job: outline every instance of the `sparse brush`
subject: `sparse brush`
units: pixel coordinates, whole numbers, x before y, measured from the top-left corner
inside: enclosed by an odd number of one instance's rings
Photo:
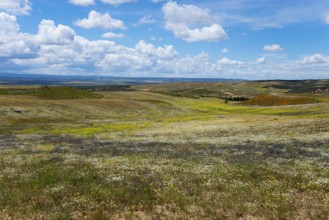
[[[251,105],[268,106],[272,106],[289,105],[293,105],[306,104],[314,103],[318,102],[314,99],[303,97],[283,97],[275,96],[267,94],[261,94],[244,102],[245,105]]]
[[[298,106],[250,106],[230,103],[225,104],[224,100],[210,97],[194,99],[140,91],[103,91],[98,93],[104,98],[89,99],[86,94],[67,89],[42,88],[40,97],[3,95],[0,100],[0,219],[278,219],[328,219],[329,213],[329,113],[328,96],[309,94],[310,99],[321,99],[320,103]],[[246,97],[263,92],[282,91],[271,87],[265,88],[266,83],[226,84],[225,89],[239,93],[250,91]],[[305,94],[293,98],[262,95],[255,99],[259,102],[271,101],[271,105],[281,103],[301,103]],[[208,96],[205,85],[198,84],[193,95],[201,93]],[[170,90],[189,90],[192,84],[178,84]],[[160,85],[134,86],[134,88],[157,90]],[[75,99],[70,95],[79,93],[83,98]],[[171,86],[163,85],[166,92]],[[211,86],[224,86],[219,83]]]

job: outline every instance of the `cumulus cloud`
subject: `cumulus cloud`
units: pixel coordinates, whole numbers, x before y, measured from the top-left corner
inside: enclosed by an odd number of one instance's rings
[[[233,60],[229,59],[225,57],[221,59],[218,61],[218,64],[223,65],[240,65],[244,64],[243,62],[235,60]]]
[[[164,47],[160,47],[156,48],[151,44],[147,43],[144,41],[139,41],[135,48],[136,50],[142,54],[146,55],[150,57],[155,57],[162,60],[170,60],[176,58],[178,55],[173,46],[171,45],[165,45]]]
[[[44,46],[49,45],[66,45],[74,42],[75,34],[74,30],[67,26],[61,25],[56,26],[53,21],[49,20],[42,20],[39,25],[38,32],[36,35],[33,35],[19,32],[19,26],[16,21],[16,17],[14,16],[3,13],[0,13],[0,24],[7,28],[0,30],[0,57],[14,58],[23,59],[27,59],[34,58],[40,56],[40,51]]]
[[[39,28],[37,38],[38,39],[44,44],[60,44],[60,45],[64,44],[68,44],[74,40],[75,34],[74,30],[67,26],[61,25],[60,23],[57,27],[54,22],[55,21],[49,20],[42,20],[40,24],[39,23]]]
[[[69,2],[75,5],[86,6],[93,5],[95,4],[95,0],[69,0]]]
[[[101,0],[101,2],[117,6],[121,4],[126,3],[136,2],[138,0]]]
[[[29,0],[1,0],[0,3],[0,10],[2,10],[12,14],[19,15],[28,15],[32,8]]]
[[[214,63],[208,53],[203,52],[193,56],[180,57],[172,45],[157,46],[141,40],[131,47],[123,46],[109,40],[89,40],[77,34],[71,27],[59,24],[49,20],[42,20],[39,25],[39,31],[35,34],[29,34],[20,32],[15,16],[0,12],[0,25],[6,29],[0,29],[0,68],[9,71],[19,71],[23,73],[68,74],[96,74],[130,76],[151,76],[196,77],[240,78],[249,79],[273,79],[310,78],[310,71],[312,78],[324,78],[328,76],[329,56],[321,54],[314,54],[295,61],[272,60],[268,65],[258,65],[254,60],[242,62],[234,59],[223,58]]]
[[[122,34],[119,34],[111,32],[106,32],[108,33],[104,33],[102,36],[102,38],[123,38],[126,36]]]
[[[0,31],[0,63],[8,59],[19,58],[21,59],[30,58],[35,55],[35,53],[38,49],[36,42],[32,40],[31,36],[27,34],[23,34],[19,33],[19,26],[17,23],[16,17],[2,12],[0,15],[0,26],[3,27]]]
[[[34,35],[27,34],[19,32],[19,26],[16,21],[16,17],[1,12],[0,17],[0,22],[7,30],[0,30],[0,67],[11,62],[11,66],[16,68],[21,67],[26,71],[55,74],[85,73],[100,72],[111,74],[134,74],[153,73],[153,71],[166,63],[177,59],[178,55],[172,45],[166,45],[162,47],[157,47],[144,41],[139,41],[133,48],[118,45],[112,41],[106,40],[101,40],[91,41],[76,34],[72,28],[60,24],[55,25],[54,21],[48,20],[42,20],[39,25],[38,33]],[[119,37],[116,34],[109,32],[104,34],[104,37]]]
[[[184,23],[188,24],[199,23],[204,23],[210,20],[210,16],[208,11],[198,7],[194,5],[178,5],[177,2],[169,2],[163,6],[163,10],[165,14],[165,18],[170,22],[175,23],[180,23],[178,24]]]
[[[83,19],[79,20],[76,21],[75,24],[77,26],[88,29],[95,28],[110,29],[119,28],[117,29],[122,29],[125,27],[123,22],[121,20],[113,19],[109,13],[102,14],[94,10],[90,12],[88,18]]]
[[[142,56],[137,55],[139,54],[133,53],[115,53],[113,54],[106,54],[104,58],[99,62],[96,65],[106,71],[110,71],[117,74],[120,73],[126,73],[130,71],[131,70],[138,70],[143,68],[152,66],[152,61],[146,57]]]
[[[207,41],[214,41],[221,40],[229,38],[226,33],[222,27],[218,24],[214,23],[209,26],[204,25],[210,23],[212,19],[208,11],[193,5],[179,5],[175,2],[168,2],[163,6],[163,10],[166,22],[165,28],[170,31],[172,31],[177,38],[180,38],[188,42]]]
[[[267,61],[265,57],[260,57],[262,58],[258,58],[256,61],[256,63],[261,64],[265,64]]]
[[[116,50],[109,53],[105,55],[103,59],[96,63],[96,66],[100,68],[104,71],[123,74],[139,74],[152,73],[161,69],[162,63],[167,63],[174,62],[177,56],[177,53],[171,45],[157,48],[153,45],[147,43],[143,41],[139,41],[134,48],[130,48],[118,46]]]
[[[269,45],[265,45],[263,48],[264,51],[275,52],[283,51],[283,48],[278,44],[273,44]]]
[[[0,30],[0,36],[4,36],[4,35],[8,36],[12,35],[16,35],[19,30],[19,26],[17,23],[16,17],[12,15],[7,14],[3,12],[0,12],[0,25],[1,29]]]
[[[30,59],[36,57],[37,55],[38,48],[30,42],[21,40],[16,40],[18,41],[12,41],[2,45],[0,43],[0,64],[3,60],[22,59]]]

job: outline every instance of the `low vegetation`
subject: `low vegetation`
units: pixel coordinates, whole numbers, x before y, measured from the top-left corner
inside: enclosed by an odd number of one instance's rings
[[[329,90],[329,80],[305,80],[301,81],[297,80],[285,81],[281,80],[283,81],[275,81],[271,83],[266,86],[268,89],[269,87],[287,90],[290,93],[309,93],[313,94],[326,93],[328,94]]]
[[[98,94],[86,91],[71,87],[55,86],[50,87],[46,86],[45,87],[35,88],[30,89],[30,88],[17,89],[13,88],[0,89],[0,95],[27,95],[39,97],[45,99],[78,99],[97,98],[101,98],[102,96]]]
[[[276,106],[287,105],[291,105],[308,104],[318,102],[314,99],[305,97],[281,97],[268,94],[261,94],[244,102],[244,104],[249,105],[268,106]]]
[[[153,90],[156,85],[134,87],[134,91],[100,91],[93,93],[86,91],[77,99],[67,96],[66,91],[77,92],[66,88],[51,88],[55,98],[49,93],[49,88],[41,90],[44,97],[25,93],[20,95],[2,94],[0,100],[0,219],[329,219],[329,98],[325,93],[290,95],[299,100],[306,98],[322,101],[293,105],[258,106],[260,101],[282,99],[287,103],[286,91],[267,89],[268,94],[255,105],[245,105],[241,102],[234,102],[212,97],[200,97],[196,98],[171,96],[145,90]],[[263,83],[252,82],[243,89],[251,91],[242,97],[255,97],[254,91],[263,91]],[[227,84],[232,94],[240,89],[241,82]],[[172,84],[172,90],[182,89],[186,84]],[[98,98],[90,98],[83,94],[96,94]]]

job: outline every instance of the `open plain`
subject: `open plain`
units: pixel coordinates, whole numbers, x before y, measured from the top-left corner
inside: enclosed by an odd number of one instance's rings
[[[57,87],[19,86],[0,86],[0,219],[7,219],[303,219],[329,219],[329,103],[328,80],[294,82],[275,81],[208,83],[174,83],[131,86],[128,91],[85,90],[61,87],[59,94]],[[248,101],[240,101],[235,97],[244,97]]]

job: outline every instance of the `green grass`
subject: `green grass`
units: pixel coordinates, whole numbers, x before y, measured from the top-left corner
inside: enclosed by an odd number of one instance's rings
[[[61,99],[67,95],[57,91],[54,99],[48,94],[43,98],[28,99],[24,96],[0,95],[0,219],[205,219],[327,219],[329,202],[329,105],[326,95],[300,94],[322,101],[305,105],[285,106],[248,106],[215,98],[186,98],[141,91],[119,92],[100,92],[102,99]],[[267,83],[223,84],[230,92],[243,84],[243,90],[263,92],[280,91],[275,89],[263,88]],[[192,85],[178,84],[172,90],[184,90]],[[142,87],[154,89],[155,85]]]
[[[91,136],[102,133],[107,132],[125,132],[130,133],[150,126],[151,124],[146,122],[142,122],[138,123],[134,122],[135,123],[117,123],[103,124],[103,123],[90,126],[86,127],[81,126],[75,127],[60,127],[49,130],[49,134],[56,134],[54,135],[63,134],[74,135],[87,136]]]
[[[276,85],[275,81],[271,81],[267,82],[245,82],[225,83],[221,82],[211,83],[201,83],[203,82],[195,83],[186,82],[182,83],[170,83],[164,84],[144,85],[132,86],[133,89],[141,91],[148,91],[166,94],[175,96],[200,98],[201,97],[213,97],[222,98],[231,96],[248,97],[252,97],[264,93],[280,92],[285,92],[289,90],[287,90],[276,88],[272,85]]]
[[[223,159],[212,156],[205,158],[165,159],[161,157],[131,154],[121,157],[108,158],[104,156],[94,156],[90,159],[80,156],[72,158],[67,156],[41,154],[37,157],[25,155],[33,161],[21,164],[11,164],[11,171],[3,167],[0,172],[4,175],[0,180],[0,193],[1,197],[0,206],[8,213],[14,212],[18,218],[25,218],[32,213],[36,216],[46,216],[50,219],[67,212],[67,218],[74,216],[74,212],[94,219],[100,210],[107,218],[122,215],[128,217],[136,216],[137,210],[142,210],[144,216],[175,216],[181,218],[186,215],[201,218],[222,218],[226,216],[237,217],[248,215],[269,218],[295,218],[301,214],[309,218],[325,219],[328,214],[327,207],[328,203],[326,194],[329,189],[329,184],[325,181],[329,174],[318,165],[293,164],[289,163],[279,165],[261,162],[243,163],[227,163]],[[1,160],[2,164],[8,166],[8,162]],[[300,213],[302,207],[309,211]],[[311,180],[309,174],[316,175]],[[304,197],[304,201],[299,200]]]
[[[56,86],[52,87],[44,87],[29,89],[28,88],[24,89],[6,88],[8,89],[0,89],[0,95],[29,95],[39,97],[45,99],[76,99],[97,98],[101,98],[102,96],[98,94],[85,91],[75,88],[71,87]]]
[[[207,99],[209,100],[202,99],[204,100],[189,101],[191,100],[185,101],[181,101],[180,104],[184,105],[186,108],[200,112],[202,112],[210,114],[219,114],[223,115],[228,114],[264,114],[277,115],[281,115],[288,114],[286,115],[297,113],[295,114],[302,113],[302,114],[307,112],[301,112],[300,109],[296,108],[273,108],[255,107],[251,107],[243,105],[235,104],[225,104],[223,101],[215,99]]]

